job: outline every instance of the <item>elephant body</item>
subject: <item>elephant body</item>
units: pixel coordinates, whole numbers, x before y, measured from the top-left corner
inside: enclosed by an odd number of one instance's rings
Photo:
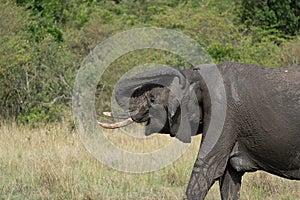
[[[121,79],[115,90],[116,98],[118,103],[135,122],[146,122],[146,135],[156,132],[169,134],[176,137],[184,142],[190,142],[189,137],[199,133],[203,134],[199,153],[196,160],[186,192],[186,199],[204,199],[208,191],[215,181],[219,180],[222,199],[238,199],[242,176],[246,172],[261,170],[289,179],[300,180],[300,65],[277,68],[269,68],[237,63],[228,62],[215,65],[222,77],[226,94],[226,115],[223,127],[219,137],[211,138],[207,134],[215,134],[208,131],[212,122],[211,115],[213,103],[210,92],[200,72],[203,66],[199,65],[194,69],[179,70],[175,68],[162,68]],[[196,94],[196,103],[190,99],[190,90]],[[200,114],[197,118],[193,114],[193,110],[199,110]],[[204,154],[202,150],[208,146],[212,150]],[[190,134],[186,136],[183,130],[191,130]],[[179,123],[185,123],[190,124],[180,128]],[[197,124],[197,131],[192,128],[192,124]],[[189,113],[183,116],[185,108]],[[180,98],[175,98],[174,94],[179,94]],[[158,81],[164,83],[159,85]]]
[[[235,63],[226,63],[218,66],[224,80],[226,90],[228,107],[229,119],[234,126],[232,129],[232,135],[234,136],[235,144],[230,156],[230,162],[235,169],[239,171],[249,171],[261,169],[286,178],[295,179],[300,179],[300,66],[296,65],[288,67],[274,68],[268,68],[249,65],[238,65]]]

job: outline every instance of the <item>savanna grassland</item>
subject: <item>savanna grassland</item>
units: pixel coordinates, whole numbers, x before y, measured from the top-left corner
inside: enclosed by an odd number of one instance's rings
[[[192,168],[193,162],[197,153],[199,142],[201,138],[197,136],[192,146],[179,160],[163,169],[155,172],[142,174],[132,174],[116,171],[107,167],[90,155],[83,145],[78,134],[72,131],[63,123],[36,128],[13,124],[1,124],[0,129],[0,199],[96,199],[158,199],[182,199]],[[295,200],[300,198],[300,183],[295,181],[291,181],[261,172],[251,173],[244,176],[241,192],[241,200],[256,200],[265,199],[272,200],[276,199]],[[117,145],[130,148],[134,145],[136,152],[145,149],[142,142],[135,143],[125,139],[121,134],[114,132],[112,141]],[[218,183],[216,183],[208,195],[207,199],[220,199],[218,188]],[[146,143],[151,147],[151,141]],[[154,136],[158,138],[164,136]]]
[[[156,27],[176,30],[192,38],[203,47],[216,63],[231,61],[256,64],[271,67],[277,67],[300,62],[300,0],[275,1],[263,0],[258,1],[240,0],[137,0],[66,0],[0,0],[0,180],[0,199],[156,199],[182,199],[199,146],[200,136],[196,137],[193,145],[178,161],[163,169],[152,173],[138,174],[129,174],[111,169],[94,158],[85,148],[73,124],[71,103],[75,78],[82,61],[100,42],[117,33],[134,28],[147,27]],[[150,63],[158,63],[186,68],[192,67],[183,60],[170,53],[148,49],[130,53],[119,58],[105,72],[97,87],[96,98],[96,112],[99,118],[103,111],[109,111],[113,88],[120,77],[134,66]],[[292,200],[300,199],[300,183],[283,179],[260,172],[244,175],[240,199],[254,200],[267,199],[271,200],[278,199]],[[107,131],[107,138],[122,148],[132,151],[143,152],[148,151],[172,139],[164,136],[141,140],[129,138],[117,131],[111,132]],[[216,183],[206,199],[220,199]]]

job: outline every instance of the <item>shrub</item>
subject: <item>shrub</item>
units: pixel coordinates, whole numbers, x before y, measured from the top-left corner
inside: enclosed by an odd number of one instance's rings
[[[72,95],[72,86],[78,61],[74,55],[67,49],[65,45],[60,43],[53,37],[49,35],[45,36],[43,40],[37,42],[31,39],[30,35],[26,30],[29,24],[29,13],[11,3],[0,3],[0,56],[0,112],[3,118],[9,118],[24,119],[21,121],[49,121],[62,115],[61,104],[68,105]],[[31,120],[25,120],[28,116]]]
[[[253,26],[261,27],[266,30],[278,30],[282,33],[290,35],[294,35],[298,33],[300,28],[300,0],[284,0],[280,1],[272,0],[260,0],[256,1],[246,0],[236,1],[240,5],[237,11],[240,18],[241,22],[246,24],[249,28]]]

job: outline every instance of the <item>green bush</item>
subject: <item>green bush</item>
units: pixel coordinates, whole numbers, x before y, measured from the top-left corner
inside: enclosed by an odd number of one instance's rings
[[[255,26],[260,27],[265,30],[278,30],[282,33],[290,35],[294,35],[298,33],[300,28],[300,0],[284,0],[280,1],[274,0],[260,0],[256,1],[248,0],[239,0],[235,2],[240,5],[238,10],[238,14],[242,23],[244,23],[249,27]]]
[[[7,118],[24,119],[28,116],[31,120],[26,121],[49,121],[63,114],[63,110],[59,110],[55,107],[70,103],[73,82],[78,64],[78,59],[67,49],[66,45],[60,43],[53,37],[49,35],[37,42],[31,38],[31,34],[28,34],[27,29],[30,17],[28,12],[10,3],[0,4],[0,37],[0,89],[0,112],[3,118]]]
[[[227,45],[215,44],[217,45],[213,45],[209,46],[207,50],[209,54],[215,61],[219,63],[219,62],[231,60],[239,60],[240,58],[240,56],[238,52],[237,51],[238,49],[232,46],[228,45]]]

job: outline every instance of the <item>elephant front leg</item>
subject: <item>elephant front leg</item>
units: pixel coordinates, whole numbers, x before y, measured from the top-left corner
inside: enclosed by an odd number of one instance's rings
[[[208,158],[202,159],[198,157],[194,165],[194,166],[190,180],[186,191],[186,198],[184,199],[193,200],[200,200],[204,199],[207,194],[207,193],[216,180],[220,178],[223,174],[225,169],[228,158],[228,156],[223,155],[219,154]]]
[[[241,185],[241,180],[244,173],[245,172],[239,172],[234,169],[231,165],[232,164],[228,163],[224,174],[220,179],[219,181],[220,187],[221,196],[223,200],[238,200],[239,198],[239,193]]]
[[[221,133],[217,135],[208,135],[211,134],[216,134],[213,132],[203,134],[200,148],[191,176],[186,192],[186,199],[191,200],[200,200],[204,199],[212,185],[213,185],[215,181],[220,179],[224,175],[228,161],[229,161],[230,153],[232,150],[235,143],[235,137],[234,130],[230,127],[230,123],[226,123]]]

